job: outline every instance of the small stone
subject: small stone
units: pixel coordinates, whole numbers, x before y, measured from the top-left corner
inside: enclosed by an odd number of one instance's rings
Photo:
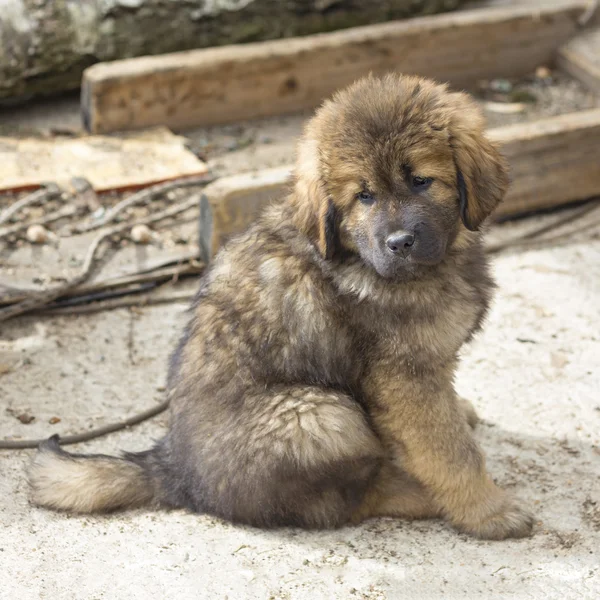
[[[132,227],[130,235],[132,241],[138,244],[147,244],[151,243],[154,238],[156,234],[146,225],[139,224]]]
[[[20,422],[24,424],[28,424],[35,420],[34,416],[27,413],[23,413],[19,415],[18,414],[17,418]]]
[[[58,417],[51,417],[48,422],[50,423],[48,424],[56,424],[62,421],[61,420],[59,417]]]
[[[51,234],[46,228],[41,225],[31,225],[26,232],[26,237],[29,242],[36,244],[45,244],[49,242],[51,238]]]
[[[551,70],[548,67],[544,66],[540,66],[536,69],[535,73],[535,77],[538,79],[547,79],[551,78],[552,74]]]

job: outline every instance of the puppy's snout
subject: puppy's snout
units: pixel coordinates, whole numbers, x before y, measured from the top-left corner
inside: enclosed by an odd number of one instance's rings
[[[405,257],[409,254],[415,241],[415,235],[411,233],[401,230],[400,230],[393,233],[386,238],[386,244],[388,248],[392,253],[401,255]]]

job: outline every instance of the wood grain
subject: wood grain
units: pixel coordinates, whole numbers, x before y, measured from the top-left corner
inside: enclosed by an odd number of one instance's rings
[[[576,33],[579,19],[589,6],[589,1],[565,1],[485,8],[356,28],[305,37],[215,48],[96,64],[84,71],[82,90],[82,110],[86,127],[93,132],[110,132],[161,124],[176,128],[200,126],[293,112],[314,107],[336,90],[371,72],[380,74],[391,70],[419,74],[448,82],[459,88],[472,86],[482,78],[523,76],[542,64],[553,64],[557,49]]]
[[[600,108],[536,121],[528,124],[515,125],[489,130],[490,137],[501,143],[503,152],[508,159],[511,169],[511,186],[506,198],[496,211],[496,217],[512,215],[548,208],[600,195],[600,169],[598,161],[598,150],[600,146]]]

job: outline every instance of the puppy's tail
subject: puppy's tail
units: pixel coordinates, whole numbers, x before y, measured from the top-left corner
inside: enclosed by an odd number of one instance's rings
[[[151,451],[135,454],[127,454],[122,458],[100,455],[82,455],[65,452],[59,445],[59,436],[55,435],[41,444],[29,468],[28,479],[31,491],[31,501],[37,505],[58,510],[82,513],[101,512],[130,507],[138,507],[151,504],[157,499],[158,489],[153,473],[159,459],[160,445]]]

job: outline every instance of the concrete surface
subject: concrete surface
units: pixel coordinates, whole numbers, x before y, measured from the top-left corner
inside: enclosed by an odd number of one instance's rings
[[[332,532],[259,531],[180,511],[158,512],[139,510],[106,516],[67,516],[29,507],[23,469],[32,452],[0,452],[0,599],[145,599],[149,598],[264,599],[438,599],[488,598],[593,599],[600,595],[600,240],[576,237],[571,245],[499,254],[494,263],[500,289],[485,332],[466,350],[458,381],[459,391],[473,400],[484,420],[476,434],[488,456],[489,469],[498,482],[526,499],[538,517],[533,538],[522,541],[484,542],[461,536],[439,521],[413,522],[382,519]],[[0,358],[6,372],[0,376],[0,436],[38,437],[57,432],[68,433],[110,422],[148,407],[160,399],[167,357],[185,317],[183,304],[132,311],[125,309],[80,317],[29,318],[3,324],[0,338]],[[126,431],[71,448],[79,451],[141,450],[162,434],[165,416]],[[14,417],[26,412],[36,419],[26,426]],[[48,424],[51,417],[60,417],[60,423]]]

